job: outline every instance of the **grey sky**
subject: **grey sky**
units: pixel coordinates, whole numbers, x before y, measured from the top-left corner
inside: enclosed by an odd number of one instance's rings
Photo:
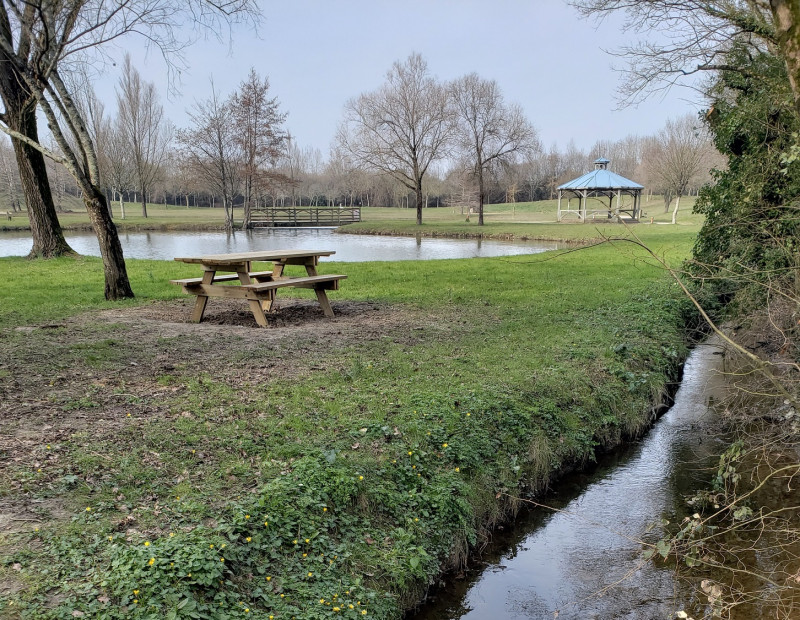
[[[675,89],[664,98],[618,111],[614,95],[621,76],[610,67],[620,61],[603,52],[624,42],[619,19],[611,19],[599,26],[581,19],[563,0],[293,0],[263,3],[267,17],[258,37],[250,30],[235,31],[232,48],[213,40],[196,43],[187,53],[189,69],[183,76],[180,96],[167,99],[166,71],[158,54],[145,54],[132,38],[126,42],[137,68],[160,89],[168,117],[179,127],[186,125],[186,111],[194,101],[208,98],[212,76],[219,92],[227,96],[244,80],[251,66],[270,79],[271,89],[288,115],[287,126],[301,146],[315,146],[327,154],[347,99],[380,86],[393,62],[421,52],[434,76],[447,81],[472,71],[498,82],[507,101],[521,104],[547,147],[555,141],[563,148],[573,138],[578,147],[588,148],[598,139],[617,139],[632,133],[643,135],[657,131],[665,120],[698,109],[686,101],[693,95],[685,89]],[[113,112],[113,87],[119,75],[110,67],[97,87]]]

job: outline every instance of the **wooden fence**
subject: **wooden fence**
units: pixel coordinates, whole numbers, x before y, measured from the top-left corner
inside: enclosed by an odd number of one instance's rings
[[[330,227],[360,221],[360,207],[268,207],[260,209],[254,209],[251,215],[252,227]]]

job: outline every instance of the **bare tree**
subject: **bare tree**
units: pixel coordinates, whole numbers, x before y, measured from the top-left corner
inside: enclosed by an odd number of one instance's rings
[[[653,142],[653,149],[649,152],[646,162],[651,178],[657,181],[661,187],[677,199],[672,217],[672,224],[676,223],[681,197],[692,182],[705,170],[707,172],[713,164],[711,158],[714,149],[706,131],[690,114],[675,120],[668,120]]]
[[[782,4],[783,0],[690,0],[569,0],[582,14],[602,18],[613,12],[620,12],[626,15],[625,30],[644,34],[653,31],[670,33],[667,37],[643,37],[642,41],[621,48],[615,54],[625,59],[628,69],[621,93],[623,100],[631,103],[639,101],[653,93],[665,90],[689,76],[729,68],[724,57],[734,42],[759,48],[777,43],[771,4]]]
[[[486,196],[485,176],[491,167],[513,163],[516,158],[528,156],[538,145],[536,132],[518,105],[505,105],[499,87],[495,81],[482,79],[474,72],[453,82],[449,88],[457,115],[456,136],[459,148],[468,158],[478,185],[478,225],[484,225],[484,204]]]
[[[147,198],[155,184],[159,179],[167,156],[172,134],[171,125],[163,118],[163,108],[159,102],[155,86],[152,82],[142,81],[140,73],[131,65],[130,54],[125,54],[122,76],[119,81],[117,93],[118,112],[117,121],[117,130],[128,150],[137,189],[141,197],[142,216],[147,218]]]
[[[177,58],[187,42],[176,37],[187,20],[191,23],[207,27],[217,27],[220,21],[256,12],[252,0],[231,0],[220,4],[197,0],[178,2],[174,0],[126,0],[110,3],[103,0],[67,0],[57,3],[47,0],[9,0],[0,5],[0,81],[16,84],[24,104],[17,109],[28,114],[17,121],[0,118],[0,128],[14,139],[65,165],[80,187],[90,220],[98,239],[104,270],[106,299],[133,297],[126,270],[121,245],[102,190],[96,149],[86,122],[65,77],[73,67],[87,60],[90,52],[100,53],[104,45],[132,33],[143,35],[163,53],[165,58]],[[36,129],[23,124],[31,119],[35,120],[34,108],[37,102],[62,153],[55,153],[42,145],[35,134]],[[44,173],[43,169],[31,171],[34,181],[40,186]]]
[[[228,231],[234,228],[233,211],[233,199],[240,186],[240,172],[243,168],[244,161],[237,137],[237,130],[229,103],[222,101],[212,82],[211,88],[212,94],[208,100],[196,103],[189,112],[189,117],[193,125],[190,129],[178,130],[177,139],[183,148],[187,164],[196,176],[202,179],[212,192],[222,197],[225,216],[225,226]]]
[[[269,81],[267,77],[261,79],[252,67],[247,80],[241,83],[238,91],[232,95],[229,106],[232,112],[232,119],[236,126],[235,138],[242,152],[244,201],[243,228],[250,228],[252,202],[258,194],[259,186],[268,184],[270,179],[285,182],[285,178],[274,170],[274,166],[282,152],[288,136],[282,126],[287,114],[280,112],[277,97],[269,98]]]
[[[444,148],[451,135],[452,116],[445,87],[429,75],[427,64],[421,55],[414,53],[403,63],[395,62],[389,71],[384,85],[376,91],[364,94],[346,104],[345,117],[338,134],[339,144],[352,155],[357,165],[391,175],[416,195],[417,225],[422,224],[423,190],[423,179],[432,162],[441,157]]]

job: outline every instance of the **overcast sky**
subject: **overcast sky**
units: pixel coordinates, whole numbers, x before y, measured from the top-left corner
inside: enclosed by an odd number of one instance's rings
[[[187,53],[189,68],[181,80],[181,95],[168,98],[166,70],[159,54],[145,53],[139,40],[125,40],[138,70],[158,87],[168,117],[179,127],[187,125],[186,111],[195,101],[209,98],[211,77],[220,92],[227,96],[245,79],[251,66],[270,79],[271,90],[288,114],[287,126],[300,146],[316,146],[326,155],[342,116],[343,104],[350,98],[381,86],[392,63],[418,51],[426,60],[432,74],[444,81],[472,72],[497,81],[507,101],[521,104],[547,148],[556,141],[563,149],[572,138],[579,148],[589,148],[598,139],[619,139],[629,134],[653,134],[668,119],[699,109],[695,96],[686,89],[674,89],[664,98],[619,110],[615,95],[622,77],[611,66],[622,62],[602,51],[622,45],[621,17],[598,25],[580,18],[563,0],[318,0],[286,0],[282,2],[263,2],[266,18],[258,35],[247,29],[235,31],[232,46],[212,40],[196,43]],[[119,69],[110,66],[96,88],[112,114],[117,110],[112,96]]]

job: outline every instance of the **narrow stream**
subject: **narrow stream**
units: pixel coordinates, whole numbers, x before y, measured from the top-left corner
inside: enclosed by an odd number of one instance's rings
[[[674,522],[685,514],[682,498],[692,490],[706,486],[723,447],[709,432],[714,419],[707,402],[721,386],[717,370],[722,366],[721,350],[710,343],[696,347],[685,364],[684,376],[674,404],[642,440],[622,451],[602,457],[594,469],[565,477],[556,484],[558,491],[540,500],[549,508],[534,508],[520,515],[508,532],[497,532],[491,548],[482,554],[483,565],[469,570],[432,594],[428,603],[406,620],[446,620],[597,619],[666,620],[691,603],[692,593],[673,578],[672,571],[641,560],[641,540],[655,541],[663,534],[656,524],[662,517]]]

